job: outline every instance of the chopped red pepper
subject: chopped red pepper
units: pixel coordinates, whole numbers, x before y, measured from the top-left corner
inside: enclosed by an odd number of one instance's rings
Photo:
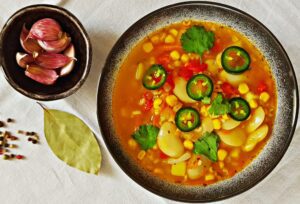
[[[171,86],[171,90],[173,90],[175,86],[174,79],[173,81],[173,77],[169,72],[167,75],[166,83],[167,83]]]
[[[216,53],[220,52],[222,48],[221,45],[221,40],[218,38],[217,38],[214,43],[214,45],[211,50],[211,52]]]
[[[267,87],[268,88],[265,82],[264,81],[260,81],[257,88],[258,93],[261,93],[267,91]]]
[[[193,72],[192,71],[187,69],[184,67],[183,67],[179,69],[178,75],[182,77],[187,80],[188,80],[193,76]]]
[[[145,92],[143,96],[146,100],[152,100],[153,98],[153,93],[152,93],[148,91],[149,92]]]
[[[151,100],[146,100],[144,107],[144,111],[148,111],[152,109],[151,108],[153,107],[153,101]]]
[[[161,159],[167,159],[169,157],[167,155],[160,151],[159,156]]]
[[[185,68],[194,72],[198,72],[197,73],[206,71],[208,67],[208,65],[204,63],[200,63],[200,61],[198,60],[191,60],[187,65],[186,67],[185,65]]]
[[[227,97],[231,97],[231,96],[236,94],[238,93],[237,89],[232,86],[232,85],[227,82],[224,82],[221,86],[221,88],[226,98]]]

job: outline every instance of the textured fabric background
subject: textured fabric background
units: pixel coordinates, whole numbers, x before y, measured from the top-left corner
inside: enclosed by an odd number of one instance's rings
[[[6,81],[2,72],[0,72],[0,120],[9,117],[16,119],[16,123],[10,126],[10,130],[22,129],[35,131],[41,134],[41,145],[32,145],[26,142],[24,138],[19,141],[20,147],[15,151],[26,154],[27,159],[23,161],[6,161],[0,160],[0,203],[62,203],[66,204],[93,203],[170,203],[176,203],[157,196],[145,190],[128,178],[117,165],[109,154],[103,142],[99,129],[96,116],[96,96],[99,77],[106,57],[111,48],[121,34],[138,19],[152,11],[166,5],[179,2],[175,0],[88,0],[84,1],[78,0],[27,1],[15,0],[8,1],[0,0],[0,28],[4,25],[5,21],[17,10],[30,4],[45,3],[60,5],[74,13],[85,27],[91,39],[93,47],[93,62],[88,79],[81,89],[75,94],[63,100],[45,103],[48,107],[60,109],[74,113],[81,117],[94,131],[101,144],[103,160],[100,176],[89,175],[69,167],[54,156],[48,147],[43,136],[43,112],[36,102],[21,95],[12,89]],[[270,29],[284,46],[293,64],[299,82],[300,76],[300,14],[300,1],[296,0],[285,1],[257,0],[248,1],[234,0],[228,1],[218,1],[241,9],[257,18]],[[300,203],[300,128],[297,128],[294,138],[287,152],[281,162],[267,178],[250,190],[233,198],[219,202],[224,203]]]

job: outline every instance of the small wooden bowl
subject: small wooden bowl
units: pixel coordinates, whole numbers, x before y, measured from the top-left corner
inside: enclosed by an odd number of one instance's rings
[[[84,28],[78,19],[70,12],[58,6],[46,5],[32,5],[19,10],[10,17],[5,24],[1,32],[0,41],[0,61],[7,80],[13,88],[22,94],[33,99],[48,101],[64,98],[72,94],[80,88],[86,79],[90,69],[92,57],[92,50],[89,38]],[[21,52],[23,50],[20,44],[19,38],[24,22],[29,29],[35,21],[43,18],[54,18],[70,36],[75,47],[76,57],[77,60],[74,68],[70,74],[64,77],[60,77],[54,85],[43,85],[25,76],[24,70],[18,66],[15,57],[17,52]]]

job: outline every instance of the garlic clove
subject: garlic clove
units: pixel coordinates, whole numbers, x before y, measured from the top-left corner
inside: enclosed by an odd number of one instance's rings
[[[74,68],[75,64],[75,49],[73,44],[71,43],[70,45],[64,52],[65,55],[73,59],[74,60],[71,60],[68,64],[61,68],[60,72],[60,76],[65,76],[69,74]]]
[[[46,41],[53,41],[61,39],[62,33],[61,27],[58,22],[53,19],[49,18],[45,18],[40,20],[39,20],[33,24],[33,25],[30,30],[28,37],[29,38]]]
[[[59,53],[66,49],[69,45],[71,41],[71,38],[65,33],[64,32],[62,36],[59,40],[53,41],[45,41],[39,40],[37,41],[40,46],[46,51],[50,53]]]
[[[38,54],[38,55],[35,59],[36,64],[42,67],[49,69],[55,69],[60,68],[66,65],[73,59],[67,56],[62,54],[46,53],[40,53],[42,54]]]
[[[23,68],[26,68],[27,65],[33,63],[34,61],[33,57],[29,54],[25,53],[17,52],[16,56],[16,60],[18,65]]]
[[[54,84],[58,77],[59,77],[56,72],[55,70],[43,69],[45,68],[40,67],[37,65],[34,64],[32,65],[27,66],[25,73],[26,76],[32,79],[37,82],[42,83],[40,84],[50,85]]]
[[[40,52],[42,49],[39,45],[35,39],[27,38],[29,33],[29,32],[26,27],[24,23],[20,36],[20,43],[23,49],[28,53],[36,52]]]

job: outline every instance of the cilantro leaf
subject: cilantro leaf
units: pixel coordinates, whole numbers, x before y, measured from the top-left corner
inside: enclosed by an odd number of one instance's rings
[[[210,31],[206,31],[204,27],[200,26],[192,26],[191,28],[187,29],[187,30],[181,37],[181,43],[183,48],[186,52],[190,52],[199,54],[201,58],[203,54],[206,50],[207,51],[213,47],[215,38],[214,37],[214,33]]]
[[[217,97],[213,100],[212,104],[208,111],[210,115],[222,115],[226,114],[230,112],[230,108],[231,108],[230,104],[227,100],[223,98],[222,94],[218,93]]]
[[[206,105],[211,103],[211,98],[206,96],[200,101],[204,104],[206,104]]]
[[[157,136],[159,132],[159,128],[152,125],[141,125],[132,135],[132,136],[140,146],[142,150],[147,150],[153,147],[156,143]]]
[[[218,160],[217,155],[218,148],[220,140],[218,135],[212,132],[213,133],[206,132],[203,137],[196,141],[194,145],[194,150],[192,151],[196,154],[202,154],[209,158],[211,161],[215,162]]]

